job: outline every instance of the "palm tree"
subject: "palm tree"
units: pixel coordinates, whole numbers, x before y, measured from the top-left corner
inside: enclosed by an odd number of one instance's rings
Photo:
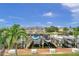
[[[79,35],[79,27],[75,27],[77,28],[73,28],[73,34],[75,37],[75,42],[74,40],[75,44],[75,47],[77,47],[77,42],[76,44],[77,40],[77,36]]]
[[[63,34],[65,35],[68,34],[69,28],[65,27],[63,28],[64,32]]]
[[[16,54],[17,56],[17,44],[19,43],[17,43],[20,37],[21,36],[25,37],[27,40],[27,34],[25,29],[21,27],[19,26],[21,25],[15,24],[9,29],[10,34],[9,32],[10,38],[8,44],[9,49],[10,48],[14,48],[12,47],[15,46]]]
[[[7,47],[7,43],[8,33],[8,29],[6,28],[2,29],[0,29],[0,45],[2,46],[0,46],[2,50],[1,55],[4,55],[5,49]]]

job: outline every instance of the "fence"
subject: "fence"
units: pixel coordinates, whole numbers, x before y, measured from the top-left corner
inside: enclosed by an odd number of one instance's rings
[[[79,50],[79,49],[75,48],[57,48],[55,49],[17,49],[17,54],[20,55],[34,55],[35,54],[39,55],[43,55],[46,54],[44,55],[49,54],[59,54],[72,53],[76,53],[77,52],[78,54]],[[15,55],[15,50],[6,50],[4,55]]]

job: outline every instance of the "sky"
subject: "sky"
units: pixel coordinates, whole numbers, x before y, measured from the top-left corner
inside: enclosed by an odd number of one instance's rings
[[[64,27],[68,27],[70,26],[75,27],[79,25],[79,4],[75,3],[77,4],[73,3],[68,4],[70,3],[15,3],[17,4],[13,3],[4,3],[6,4],[2,3],[2,5],[0,2],[0,27],[8,27],[13,25],[14,24],[19,24],[24,27],[39,26],[51,26]]]

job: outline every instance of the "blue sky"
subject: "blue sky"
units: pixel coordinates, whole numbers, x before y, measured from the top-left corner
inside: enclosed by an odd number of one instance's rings
[[[22,4],[23,3],[19,4],[0,4],[0,27],[4,27],[13,25],[14,24],[20,24],[20,25],[25,27],[30,26],[51,26],[52,25],[60,27],[67,26],[67,27],[70,26],[78,26],[79,24],[79,4],[66,4],[62,3],[64,4],[54,3],[48,4],[50,3],[46,4],[48,3],[42,4],[44,3],[40,3],[34,4],[36,3],[32,3],[26,4],[28,3]]]

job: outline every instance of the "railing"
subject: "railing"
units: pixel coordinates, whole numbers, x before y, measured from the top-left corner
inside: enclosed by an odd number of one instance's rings
[[[51,43],[56,47],[58,47],[58,41],[54,39],[50,41],[52,42]]]
[[[26,43],[26,48],[27,48],[31,45],[32,41],[33,40],[29,37],[28,41]]]

